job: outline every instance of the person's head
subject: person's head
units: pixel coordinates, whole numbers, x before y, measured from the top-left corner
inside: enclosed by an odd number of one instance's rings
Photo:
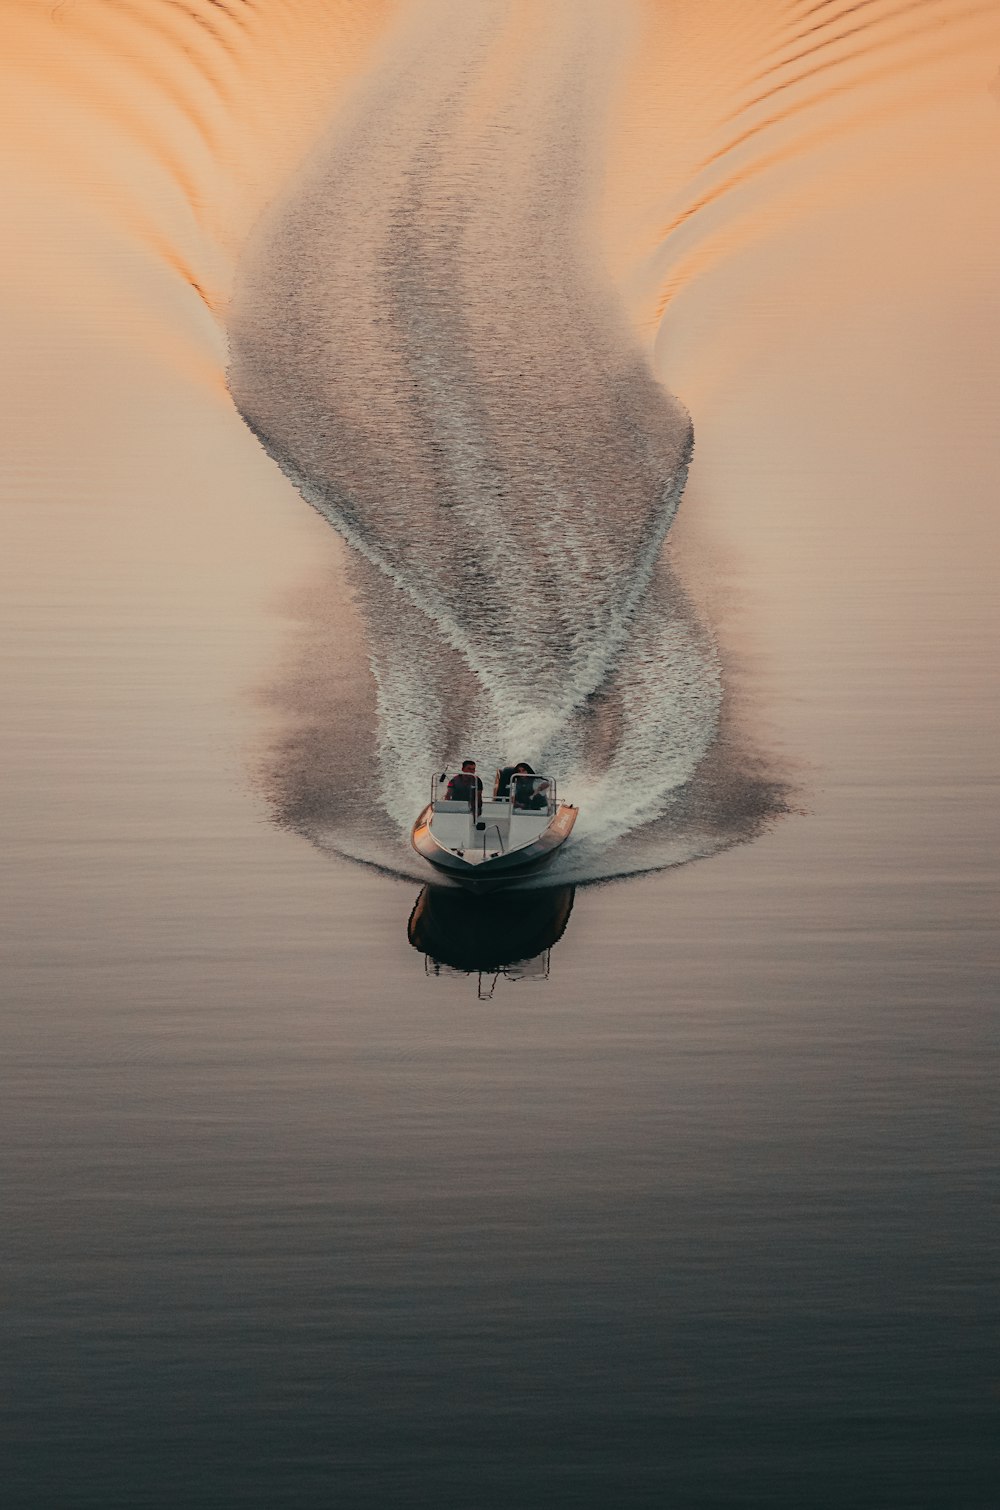
[[[463,773],[475,773],[476,769],[476,761],[467,759],[462,762],[462,769]]]
[[[528,775],[533,774],[528,764],[524,762],[520,762],[514,767],[514,775]]]

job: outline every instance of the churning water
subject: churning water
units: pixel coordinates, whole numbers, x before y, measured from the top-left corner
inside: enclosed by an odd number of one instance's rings
[[[363,612],[378,709],[377,743],[323,792],[316,770],[291,783],[273,771],[281,811],[317,840],[395,868],[414,869],[405,841],[434,769],[472,753],[485,762],[524,759],[553,774],[582,811],[574,842],[558,863],[559,878],[582,879],[689,858],[749,832],[767,814],[774,793],[716,769],[694,794],[694,779],[719,733],[723,695],[719,656],[661,551],[687,478],[693,431],[686,409],[655,380],[600,268],[590,228],[602,127],[623,27],[600,1],[553,9],[512,39],[505,4],[438,6],[407,31],[267,224],[240,275],[230,322],[230,388],[244,417],[296,486],[353,547],[352,584]],[[376,796],[398,832],[394,843],[371,809]]]

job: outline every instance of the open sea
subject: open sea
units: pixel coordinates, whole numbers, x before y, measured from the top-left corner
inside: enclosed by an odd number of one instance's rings
[[[1000,9],[994,0],[6,0],[0,23],[0,413],[0,800],[2,1304],[0,1506],[13,1510],[992,1510],[1000,1504],[997,1246],[1000,777]],[[480,900],[439,886],[408,840],[434,773],[467,757],[549,770],[581,814],[571,842],[528,886]]]

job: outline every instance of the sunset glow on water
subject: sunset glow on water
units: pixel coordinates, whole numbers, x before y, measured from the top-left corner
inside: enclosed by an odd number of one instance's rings
[[[997,1498],[989,1192],[995,1173],[998,522],[1000,349],[1000,11],[976,0],[400,0],[6,0],[2,52],[3,478],[3,1099],[7,1300],[4,1510],[272,1507],[769,1507],[798,1510],[992,1510]],[[522,887],[481,899],[441,889],[409,838],[433,774],[467,757],[549,770],[581,812],[570,842]]]

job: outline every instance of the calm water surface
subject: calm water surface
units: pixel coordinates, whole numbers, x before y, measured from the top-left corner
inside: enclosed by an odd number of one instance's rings
[[[451,6],[340,6],[43,7],[15,0],[9,21],[4,248],[3,823],[4,1506],[16,1510],[200,1507],[756,1507],[989,1510],[997,1503],[995,1227],[998,745],[996,551],[1000,38],[995,9],[949,3],[735,7],[486,4],[463,32]],[[513,519],[539,476],[557,516],[600,398],[604,479],[672,476],[671,436],[633,452],[645,378],[620,353],[641,354],[694,421],[695,460],[627,650],[600,666],[600,618],[625,567],[597,537],[601,494],[560,519],[594,569],[573,585],[534,540],[526,615],[544,615],[559,657],[533,649],[532,673],[561,695],[562,632],[600,685],[568,703],[553,745],[591,800],[590,850],[568,866],[536,964],[480,974],[435,969],[407,936],[424,881],[399,825],[428,746],[533,729],[531,696],[497,652],[502,606],[445,625],[448,597],[398,502],[383,516],[367,466],[413,478],[421,531],[457,477],[473,514],[501,474],[498,510]],[[229,309],[265,309],[281,279],[248,295],[255,222],[292,258],[324,259],[300,198],[359,131],[365,147],[331,251],[312,306],[361,391],[389,396],[381,449],[330,378],[331,452],[287,465],[295,426],[269,447],[310,498],[347,477],[378,533],[366,556],[342,540],[344,496],[311,509],[242,423],[225,386]],[[488,371],[514,345],[537,383],[534,432]],[[372,337],[350,323],[381,288],[404,323]],[[414,119],[435,149],[405,173],[397,155]],[[460,201],[464,239],[451,284],[441,234]],[[528,231],[565,221],[548,259]],[[570,148],[576,187],[551,176]],[[436,396],[408,409],[411,378]]]

